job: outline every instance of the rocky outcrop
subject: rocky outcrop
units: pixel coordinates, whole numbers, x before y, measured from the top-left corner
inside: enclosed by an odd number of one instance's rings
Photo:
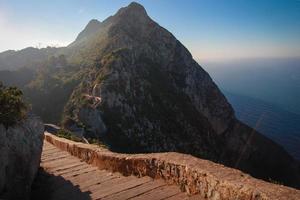
[[[124,154],[114,153],[106,149],[101,148],[95,145],[85,144],[71,141],[63,138],[59,138],[49,133],[45,133],[45,140],[49,142],[63,150],[68,152],[86,162],[99,168],[121,173],[124,175],[149,176],[156,179],[163,179],[169,184],[177,184],[181,189],[189,194],[200,194],[204,199],[219,200],[295,200],[300,199],[300,191],[280,185],[265,182],[254,178],[238,170],[228,168],[222,165],[188,155],[177,153],[161,153],[139,154]]]
[[[76,39],[77,42],[86,39],[92,35],[101,27],[101,23],[98,20],[94,19],[90,21],[86,26],[83,31],[79,33]]]
[[[85,129],[86,133],[90,133],[95,135],[91,135],[95,137],[100,137],[106,134],[107,129],[102,119],[100,111],[94,109],[88,108],[81,108],[78,115],[80,121],[86,126]],[[96,135],[94,134],[97,133]]]
[[[81,56],[88,60],[94,60],[94,65],[81,83],[74,91],[65,110],[65,115],[71,118],[79,124],[84,124],[98,136],[102,133],[100,126],[108,128],[104,139],[113,150],[124,152],[153,152],[174,151],[192,154],[201,158],[209,159],[233,167],[238,168],[260,178],[276,180],[300,188],[299,166],[285,150],[256,131],[238,121],[231,106],[206,71],[202,69],[189,52],[173,35],[155,22],[148,16],[145,9],[137,3],[132,3],[127,7],[122,8],[114,15],[98,24],[93,34],[89,31],[89,37],[84,40],[76,41],[72,44],[72,49],[81,48]],[[90,97],[101,98],[101,103],[96,105],[94,101],[88,102],[82,97],[88,93]],[[93,115],[97,115],[98,122],[91,119]],[[78,110],[88,111],[84,116]],[[276,152],[276,157],[272,157],[273,153]],[[77,55],[75,50],[73,55]],[[101,117],[96,113],[101,113]]]
[[[13,199],[24,200],[29,199],[30,195],[31,185],[34,179],[36,174],[39,167],[42,149],[43,141],[43,136],[44,126],[42,122],[38,118],[34,117],[30,117],[14,126],[7,129],[2,125],[0,125],[0,199]]]

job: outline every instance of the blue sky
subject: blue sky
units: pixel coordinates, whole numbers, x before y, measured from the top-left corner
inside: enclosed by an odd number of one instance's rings
[[[145,7],[149,15],[162,26],[166,28],[176,36],[192,53],[195,58],[201,60],[207,60],[267,57],[300,57],[300,0],[140,0],[136,0]],[[132,1],[122,0],[53,0],[49,1],[35,0],[0,0],[0,51],[11,49],[20,49],[30,46],[37,46],[56,45],[63,46],[73,41],[77,35],[91,19],[97,19],[101,21],[113,14],[121,7],[128,5]]]

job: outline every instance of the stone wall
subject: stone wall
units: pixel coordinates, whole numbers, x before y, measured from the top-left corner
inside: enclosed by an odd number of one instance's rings
[[[31,185],[34,179],[36,174],[39,167],[43,143],[43,138],[44,126],[40,119],[34,117],[30,117],[14,126],[7,129],[2,125],[0,123],[0,199],[26,200],[30,198]]]
[[[157,179],[163,179],[170,184],[176,184],[184,191],[192,195],[200,193],[206,199],[219,200],[257,200],[261,199],[266,200],[293,200],[300,199],[300,191],[292,188],[266,182],[252,177],[238,170],[229,168],[219,164],[214,163],[210,161],[197,158],[189,155],[171,152],[167,153],[139,154],[121,154],[112,152],[94,145],[80,143],[57,137],[49,133],[45,133],[45,139],[49,142],[63,150],[68,152],[73,155],[80,158],[90,164],[96,166],[100,169],[105,169],[115,172],[119,172],[125,175],[148,176]]]

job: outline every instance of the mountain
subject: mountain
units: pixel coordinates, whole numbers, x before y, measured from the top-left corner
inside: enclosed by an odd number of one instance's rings
[[[92,20],[78,36],[76,40],[68,46],[60,49],[50,58],[35,68],[36,76],[24,86],[25,93],[34,106],[39,103],[38,111],[46,115],[64,109],[62,120],[64,126],[72,130],[79,130],[87,137],[99,138],[109,145],[112,150],[124,152],[151,152],[176,151],[191,154],[243,170],[253,175],[267,180],[271,179],[296,187],[300,187],[299,166],[284,149],[259,133],[236,119],[233,109],[206,71],[194,60],[189,52],[172,34],[152,20],[147,14],[145,9],[139,3],[131,3],[129,6],[122,8],[114,15],[101,22]]]
[[[94,19],[92,20],[88,23],[84,29],[77,37],[75,41],[77,42],[82,40],[87,39],[91,36],[96,32],[98,31],[101,26],[101,24],[98,20]]]
[[[34,67],[36,64],[45,60],[50,56],[55,54],[58,49],[57,48],[49,47],[41,49],[33,48],[34,47],[29,47],[19,51],[15,51],[11,50],[0,53],[0,70],[16,70],[26,66],[27,68]]]

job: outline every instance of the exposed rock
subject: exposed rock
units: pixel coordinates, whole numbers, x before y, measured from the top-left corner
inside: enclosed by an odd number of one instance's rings
[[[93,134],[97,133],[98,134],[93,136],[95,137],[100,137],[106,134],[107,129],[104,123],[103,122],[100,111],[94,109],[88,108],[81,108],[78,115],[79,119],[86,127],[86,132],[95,133]],[[72,131],[72,128],[71,129]]]
[[[0,123],[0,199],[13,199],[24,200],[29,199],[30,195],[31,185],[34,179],[36,174],[39,167],[42,149],[43,141],[43,137],[44,125],[38,118],[34,117],[30,117],[14,126],[7,129],[2,125]]]
[[[122,8],[116,14],[103,21],[100,28],[80,45],[86,47],[81,53],[85,58],[95,60],[95,66],[74,91],[66,108],[65,116],[69,116],[79,123],[85,124],[97,135],[101,135],[100,126],[105,125],[108,130],[105,138],[113,150],[128,152],[151,152],[174,151],[192,154],[199,157],[217,161],[226,165],[241,169],[257,177],[276,180],[296,187],[300,187],[299,166],[285,150],[251,128],[238,121],[231,106],[207,73],[193,60],[192,56],[184,46],[169,32],[153,21],[142,6],[136,3],[131,3],[128,7]],[[82,95],[87,92],[91,95],[96,94],[102,100],[98,108],[93,108],[92,103],[82,101]],[[78,110],[88,108],[88,113],[80,116]],[[98,111],[102,113],[100,119]],[[98,116],[92,121],[93,116]],[[276,152],[276,157],[271,156]],[[80,44],[74,44],[73,48]],[[97,91],[92,92],[94,87]],[[91,112],[92,108],[97,111]]]
[[[75,41],[78,42],[82,40],[86,39],[97,31],[101,27],[101,23],[97,20],[96,19],[92,19],[86,26],[82,32],[81,31]]]

